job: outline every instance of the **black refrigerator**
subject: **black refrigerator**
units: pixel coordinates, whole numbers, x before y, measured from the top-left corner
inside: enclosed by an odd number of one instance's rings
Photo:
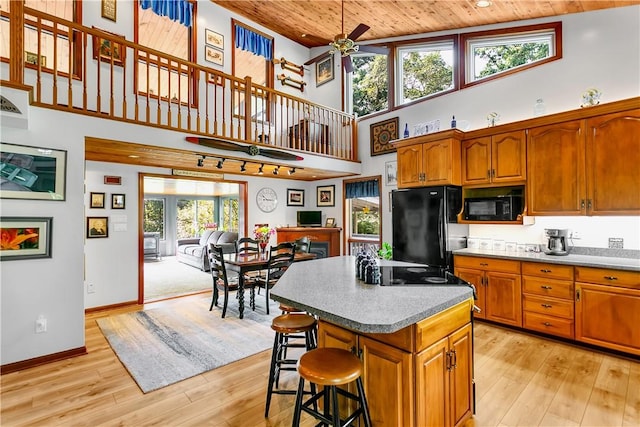
[[[393,256],[394,260],[414,262],[443,267],[453,273],[453,260],[452,251],[458,249],[465,248],[468,235],[468,224],[457,224],[457,215],[462,209],[462,192],[461,187],[453,186],[438,186],[410,189],[401,189],[392,191]]]

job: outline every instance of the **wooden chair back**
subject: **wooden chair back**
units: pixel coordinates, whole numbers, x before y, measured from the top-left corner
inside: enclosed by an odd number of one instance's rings
[[[242,237],[236,241],[236,253],[239,255],[255,255],[259,254],[259,242],[253,238],[247,237]]]

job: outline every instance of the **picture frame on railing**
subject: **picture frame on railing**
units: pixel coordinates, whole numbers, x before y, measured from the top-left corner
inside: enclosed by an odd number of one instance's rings
[[[317,206],[320,207],[327,206],[325,207],[335,206],[335,185],[329,185],[325,186],[317,186]]]
[[[116,14],[117,0],[102,0],[101,5],[101,14],[102,18],[108,19],[112,21],[116,22]]]
[[[224,62],[224,51],[220,50],[207,45],[205,45],[205,60],[216,65],[223,66]]]
[[[304,190],[302,189],[287,189],[287,206],[304,206]]]
[[[40,56],[36,53],[25,51],[25,63],[31,65],[38,66],[38,63],[40,63],[40,66],[44,68],[46,67],[46,56],[44,55],[40,55]]]
[[[205,28],[205,43],[210,46],[211,46],[220,50],[224,50],[224,36],[221,34],[211,30]]]
[[[316,86],[318,87],[334,79],[334,55],[330,55],[330,56],[323,60],[316,62]]]
[[[126,49],[122,44],[96,35],[92,36],[93,55],[93,59],[96,60],[100,59],[101,62],[111,63],[113,60],[113,64],[119,66],[123,66],[126,56]],[[124,36],[100,30],[106,34],[108,34],[113,38],[118,38],[125,40]]]
[[[4,241],[5,237],[9,240],[3,243],[0,253],[0,261],[18,260],[44,258],[51,258],[51,254],[52,242],[51,244],[52,217],[0,217],[0,231]]]
[[[49,148],[19,145],[0,142],[0,163],[3,181],[0,191],[0,198],[15,199],[27,199],[65,201],[67,152],[63,150],[58,150]]]

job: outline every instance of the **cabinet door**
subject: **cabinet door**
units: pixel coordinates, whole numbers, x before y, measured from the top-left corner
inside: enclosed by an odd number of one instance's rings
[[[442,140],[444,141],[431,142],[423,144],[424,176],[423,185],[445,185],[449,184],[456,185],[460,185],[460,141],[454,139]]]
[[[410,146],[398,148],[397,153],[398,169],[397,167],[398,188],[422,186],[424,184],[422,180],[423,166],[423,161],[422,144],[418,144]]]
[[[526,152],[525,131],[517,131],[495,135],[491,137],[491,181],[494,183],[499,183],[518,182],[526,180]]]
[[[413,370],[411,353],[406,352],[365,337],[359,337],[359,347],[364,365],[364,383],[372,421],[375,426],[413,426],[413,389],[412,384]]]
[[[471,140],[463,141],[461,145],[462,171],[462,185],[485,184],[490,183],[491,157],[491,136]]]
[[[450,351],[453,352],[453,365],[451,371],[450,391],[451,413],[451,426],[457,426],[462,424],[467,418],[471,416],[473,407],[473,377],[472,330],[471,323],[452,333],[449,340]]]
[[[495,272],[486,272],[486,319],[515,326],[522,327],[521,276],[512,274]]]
[[[640,109],[627,112],[612,114],[589,119],[587,123],[586,153],[588,214],[593,215],[618,215],[640,215],[640,209],[640,162]]]
[[[530,129],[527,138],[527,155],[528,159],[527,174],[527,180],[528,214],[532,216],[557,215],[584,215],[586,206],[584,137],[582,130],[581,121],[574,121]]]
[[[455,275],[464,280],[474,285],[476,290],[476,295],[477,299],[474,301],[474,305],[480,309],[480,312],[474,312],[474,318],[486,319],[486,289],[484,283],[484,271],[464,268],[455,268]]]
[[[576,282],[575,323],[575,336],[576,340],[625,352],[640,355],[640,289],[633,289]]]
[[[448,352],[449,346],[447,336],[425,349],[416,356],[416,425],[440,427],[449,425],[450,402]]]

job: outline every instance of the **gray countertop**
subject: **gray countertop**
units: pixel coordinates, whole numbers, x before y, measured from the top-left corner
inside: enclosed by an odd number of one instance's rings
[[[629,258],[602,256],[575,254],[571,254],[564,256],[547,255],[543,253],[525,252],[514,252],[472,249],[462,249],[453,251],[453,255],[463,255],[507,259],[569,265],[591,267],[612,268],[620,270],[635,271],[640,271],[640,259],[636,258]]]
[[[274,300],[303,309],[329,322],[363,333],[391,333],[436,314],[472,297],[472,290],[464,286],[456,287],[434,286],[386,287],[365,284],[356,278],[355,267],[355,256],[340,256],[293,263],[270,292]],[[380,265],[417,265],[401,262],[380,260]]]

